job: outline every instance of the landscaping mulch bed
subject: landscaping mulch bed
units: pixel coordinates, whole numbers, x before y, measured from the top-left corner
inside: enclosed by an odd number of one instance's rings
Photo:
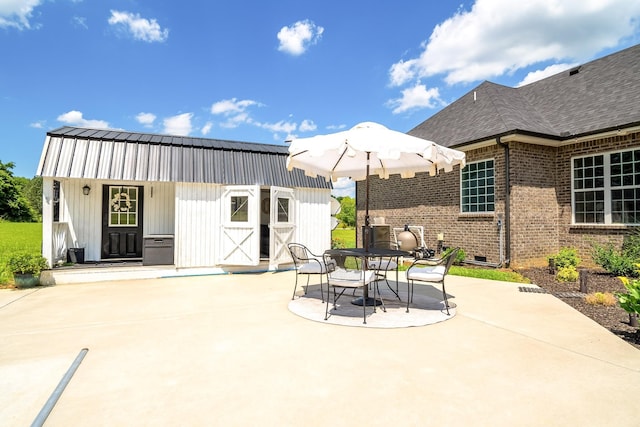
[[[594,269],[582,269],[587,274],[586,279],[587,293],[580,293],[580,282],[560,282],[555,279],[555,275],[550,273],[548,268],[530,268],[517,271],[529,279],[534,284],[542,288],[547,292],[552,294],[583,314],[601,325],[640,350],[640,333],[638,329],[629,325],[629,314],[617,304],[613,306],[592,305],[585,302],[585,294],[599,292],[606,293],[625,292],[626,290],[619,278],[600,270]]]

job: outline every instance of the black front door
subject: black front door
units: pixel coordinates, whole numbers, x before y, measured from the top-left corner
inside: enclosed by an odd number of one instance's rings
[[[103,185],[103,199],[102,244],[101,259],[126,258],[142,258],[143,206],[143,187],[137,186],[125,186]]]

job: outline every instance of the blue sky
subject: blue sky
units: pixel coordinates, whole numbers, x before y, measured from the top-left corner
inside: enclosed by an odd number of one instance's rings
[[[67,125],[182,135],[275,144],[294,137],[306,137],[349,128],[362,121],[373,121],[405,133],[485,80],[516,87],[640,42],[640,2],[629,0],[484,0],[460,2],[400,0],[303,2],[299,1],[189,0],[180,2],[127,0],[0,0],[0,162],[15,162],[14,175],[31,177],[35,174],[46,132]],[[352,194],[353,186],[342,182],[336,186],[336,195]]]

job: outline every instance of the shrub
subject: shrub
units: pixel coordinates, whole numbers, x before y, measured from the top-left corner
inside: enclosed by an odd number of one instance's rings
[[[577,250],[572,248],[561,248],[557,255],[554,256],[555,264],[556,268],[561,269],[567,267],[573,267],[575,270],[581,261],[582,260],[578,257]]]
[[[620,277],[627,291],[626,293],[619,292],[615,294],[621,307],[630,314],[640,315],[640,280],[637,279],[631,280],[625,277]]]
[[[622,246],[622,252],[625,256],[625,257],[633,259],[636,262],[640,260],[640,229],[635,229],[632,231],[624,238]]]
[[[572,266],[566,266],[559,269],[556,277],[558,281],[563,282],[574,282],[578,280],[579,274],[576,268]]]
[[[345,248],[345,244],[343,239],[337,238],[332,238],[331,243],[331,248],[334,249],[340,249]]]
[[[636,253],[637,249],[635,246],[631,247],[628,246],[626,251],[616,251],[611,243],[605,246],[596,244],[594,244],[592,250],[592,257],[594,262],[608,272],[616,276],[633,277],[637,277],[639,272],[636,265],[637,259],[634,254]]]
[[[586,304],[593,305],[612,306],[616,305],[617,301],[616,297],[612,294],[608,292],[604,293],[600,292],[597,292],[586,295],[585,300]]]
[[[10,255],[7,260],[7,267],[9,271],[15,274],[32,274],[37,275],[43,270],[48,268],[47,260],[41,255],[28,252],[17,252]]]
[[[461,265],[464,261],[466,257],[466,253],[463,249],[459,248],[458,252],[454,261],[453,260],[453,265]],[[447,247],[449,248],[445,249],[441,255],[442,258],[444,258],[450,254],[455,248],[453,247]]]

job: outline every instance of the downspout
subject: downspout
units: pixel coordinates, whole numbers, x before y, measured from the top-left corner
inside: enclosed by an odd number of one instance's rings
[[[496,139],[496,143],[504,148],[505,166],[505,184],[506,188],[505,199],[505,206],[504,219],[499,213],[497,226],[499,235],[499,263],[491,263],[482,261],[470,260],[466,260],[462,263],[466,264],[477,265],[486,267],[499,268],[506,266],[508,267],[510,262],[510,195],[511,191],[510,180],[510,152],[508,143],[502,143],[500,135]],[[506,248],[506,256],[504,253]]]
[[[500,263],[508,266],[510,262],[510,197],[511,193],[510,176],[510,151],[508,143],[502,143],[500,135],[496,139],[497,144],[504,148],[505,166],[505,185],[506,189],[505,194],[505,201],[504,224],[505,243],[506,255],[505,260],[501,259]]]

